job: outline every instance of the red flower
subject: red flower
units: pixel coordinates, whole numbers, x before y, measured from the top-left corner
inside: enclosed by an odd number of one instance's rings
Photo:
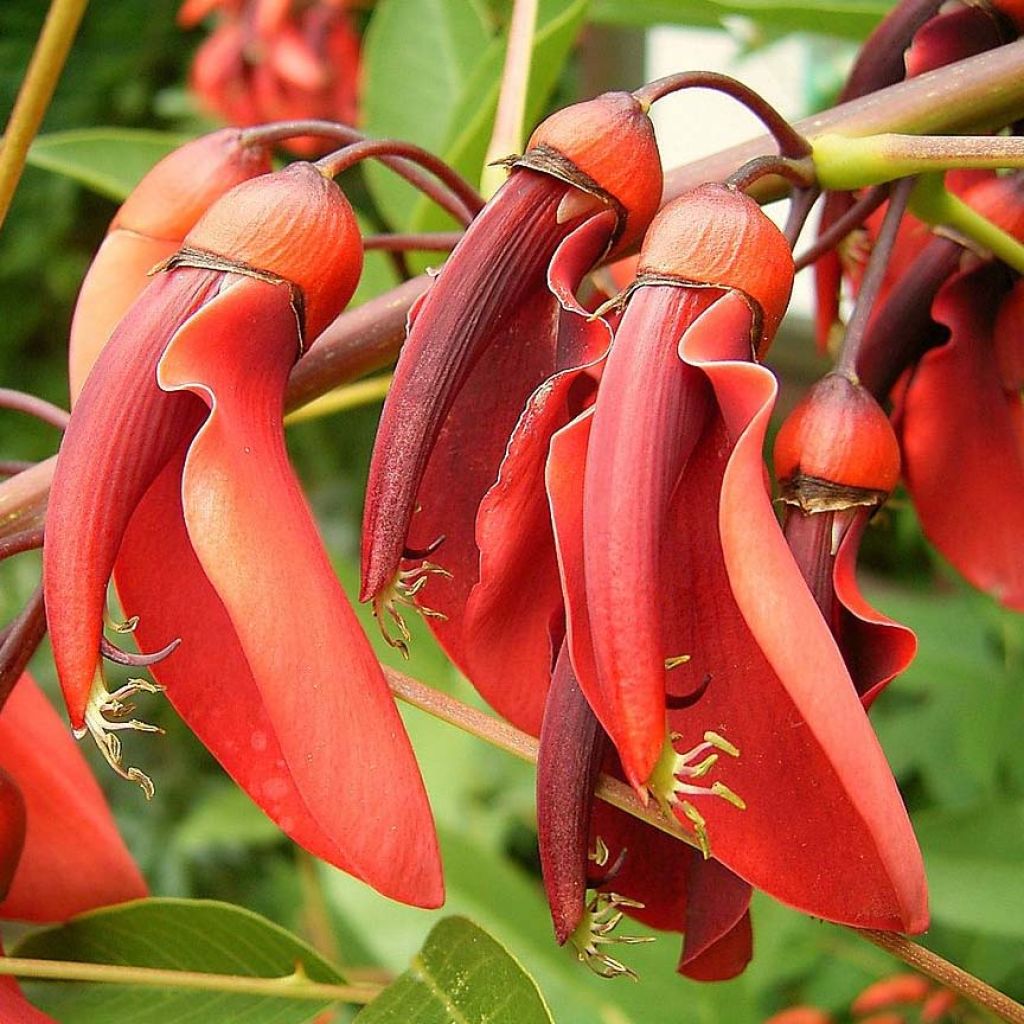
[[[85,385],[62,444],[48,512],[43,581],[54,656],[74,728],[90,730],[114,768],[152,790],[145,775],[122,766],[115,730],[140,724],[123,721],[125,693],[108,694],[99,665],[107,582],[113,570],[125,610],[139,617],[137,637],[144,650],[181,638],[180,648],[153,670],[176,707],[237,782],[296,842],[397,899],[434,907],[442,901],[440,867],[430,814],[415,762],[381,670],[337,582],[287,459],[281,426],[284,385],[306,337],[315,337],[344,305],[356,285],[362,261],[355,217],[339,189],[309,165],[299,165],[243,183],[213,205],[117,328]]]
[[[553,437],[547,475],[567,611],[568,640],[580,686],[618,749],[629,781],[648,789],[705,843],[717,859],[747,881],[806,912],[852,925],[914,931],[926,926],[925,889],[920,855],[894,781],[854,690],[847,667],[785,544],[765,488],[761,450],[776,388],[772,375],[749,358],[767,345],[786,305],[792,273],[788,246],[751,200],[716,186],[706,186],[663,209],[646,238],[636,290],[617,333],[594,407]]]
[[[19,680],[0,714],[0,918],[42,923],[60,921],[94,908],[143,897],[148,893],[144,881],[120,837],[99,786],[57,714],[31,678],[26,675]],[[51,1021],[27,1002],[13,978],[0,979],[0,1017],[11,1024],[38,1024]]]
[[[361,42],[344,4],[333,0],[296,4],[288,0],[233,0],[229,2],[186,2],[179,12],[179,23],[190,28],[219,7],[222,19],[196,54],[189,83],[204,107],[232,124],[245,126],[274,120],[325,119],[354,125],[358,117],[357,97]],[[297,154],[308,156],[324,151],[324,141],[305,137],[291,139],[284,145]]]
[[[886,414],[863,386],[837,373],[827,375],[812,388],[779,430],[775,446],[775,468],[785,506],[784,529],[786,539],[813,595],[842,652],[863,705],[867,709],[888,683],[908,667],[917,652],[914,632],[880,614],[865,601],[856,583],[857,550],[870,517],[899,481],[900,457],[897,440]]]
[[[414,309],[374,447],[364,516],[362,598],[373,599],[379,614],[395,616],[394,604],[404,602],[421,587],[430,563],[402,569],[445,533],[445,551],[461,556],[473,546],[471,517],[458,517],[469,535],[457,538],[438,522],[448,519],[452,501],[473,511],[494,478],[506,441],[529,395],[558,366],[562,316],[547,279],[561,245],[566,264],[576,266],[577,280],[611,249],[637,241],[658,206],[663,182],[651,123],[639,102],[629,93],[610,93],[555,113],[536,130],[524,155],[514,162],[509,180],[473,222],[425,298]],[[445,566],[456,575],[453,585],[464,598],[477,578],[473,558]]]

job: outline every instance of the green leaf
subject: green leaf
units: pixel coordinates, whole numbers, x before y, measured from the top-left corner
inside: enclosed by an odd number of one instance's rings
[[[187,855],[194,855],[216,847],[262,846],[275,844],[281,841],[283,835],[277,825],[266,816],[238,786],[228,780],[219,780],[216,784],[207,788],[191,806],[187,815],[182,819],[175,832],[176,843],[180,852]]]
[[[240,907],[213,901],[150,898],[85,914],[64,925],[28,936],[11,952],[14,956],[269,978],[290,977],[299,967],[310,980],[344,985],[341,975],[305,943],[271,922]],[[32,999],[63,1024],[108,1024],[112,1021],[130,1021],[134,1024],[266,1024],[306,1024],[332,1002],[111,984],[62,983],[33,985]]]
[[[721,28],[726,18],[746,17],[775,34],[786,32],[813,32],[858,39],[865,38],[892,6],[889,0],[776,0],[645,0],[594,0],[593,20],[614,24],[641,27],[659,24],[669,24]]]
[[[453,116],[474,70],[492,38],[484,11],[474,0],[384,0],[376,8],[365,38],[364,55],[363,126],[369,135],[406,139],[440,154],[454,129]],[[405,226],[419,195],[387,169],[371,164],[367,169],[367,181],[378,203],[395,226]]]
[[[405,63],[400,54],[423,50],[423,27],[418,18],[407,15],[407,9],[418,8],[425,0],[401,4],[401,17],[385,2],[373,21],[382,55],[375,64],[372,54],[367,58],[367,95],[386,94],[386,102],[367,101],[366,127],[369,134],[405,137],[440,155],[474,185],[479,181],[496,109],[505,54],[505,39],[491,37],[480,22],[472,63],[461,60],[445,79],[443,90],[428,78],[424,83],[409,75],[404,80],[414,83],[407,93],[395,87],[402,79],[396,69]],[[540,0],[526,107],[526,122],[531,125],[541,117],[582,24],[590,0]],[[367,176],[372,193],[394,226],[404,231],[450,230],[452,221],[427,200],[382,168],[370,167]],[[462,2],[460,19],[467,19],[476,8]],[[416,260],[418,269],[431,262]],[[469,36],[464,27],[459,39]],[[378,26],[383,13],[389,16]]]
[[[484,931],[466,918],[451,917],[441,921],[432,929],[422,950],[415,956],[409,969],[356,1017],[359,1024],[523,1024],[552,1024],[552,1018],[534,981],[506,949]]]
[[[1024,876],[1020,869],[1024,854],[1024,802],[1006,802],[981,805],[966,811],[937,808],[914,815],[914,825],[924,854],[929,884],[930,903],[934,922],[979,933],[1018,939],[1024,938]]]
[[[189,137],[169,133],[108,127],[98,127],[49,134],[36,139],[29,152],[28,163],[73,179],[90,189],[113,200],[122,201],[151,167],[159,160],[186,141]]]

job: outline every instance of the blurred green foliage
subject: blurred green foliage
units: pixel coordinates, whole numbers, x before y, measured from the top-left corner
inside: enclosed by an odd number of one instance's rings
[[[1024,996],[1024,751],[1024,623],[958,582],[928,552],[910,508],[897,507],[879,519],[866,547],[874,597],[886,612],[917,629],[922,650],[915,664],[880,700],[871,713],[919,829],[932,884],[934,923],[926,944],[1016,996]],[[536,978],[558,1021],[616,1024],[758,1024],[768,1013],[800,1001],[841,1013],[858,990],[897,966],[887,956],[845,931],[792,913],[764,897],[755,901],[755,960],[742,979],[709,987],[681,980],[673,973],[679,945],[671,936],[627,952],[643,979],[636,985],[598,980],[552,941],[535,861],[532,769],[413,710],[404,714],[423,767],[442,837],[449,889],[448,913],[463,913],[486,927]],[[402,973],[438,916],[388,903],[337,870],[311,867],[234,786],[164,704],[152,698],[143,710],[168,731],[163,739],[129,737],[128,756],[155,777],[158,793],[152,805],[98,767],[130,846],[158,895],[231,900],[310,936],[310,910],[327,913],[333,927],[326,952],[342,965]],[[364,82],[368,128],[405,135],[451,156],[470,177],[479,172],[501,56],[498,34],[508,4],[449,0],[382,0],[370,16]],[[29,167],[0,240],[0,381],[64,402],[66,329],[77,285],[114,209],[113,202],[60,173]],[[199,36],[180,34],[173,21],[176,4],[133,0],[104,0],[91,6],[44,128],[46,134],[101,127],[193,134],[202,124],[182,92],[188,59]],[[366,408],[294,427],[289,439],[327,542],[350,594],[354,580],[362,486],[378,410]],[[767,40],[795,26],[863,34],[881,14],[883,3],[766,4],[761,2],[696,5],[595,0],[593,11],[604,20],[638,25],[660,17],[700,22],[725,10],[758,20]],[[568,52],[588,5],[582,0],[541,0],[545,72],[535,84],[531,110],[538,115],[552,96],[571,99],[575,71]],[[5,0],[0,7],[0,110],[9,107],[43,15],[38,0]],[[365,222],[433,228],[436,221],[398,184],[375,170],[353,192]],[[408,666],[381,642],[366,609],[360,611],[382,659],[470,702],[480,703],[418,623]],[[50,454],[57,441],[54,431],[0,411],[1,457],[36,458]],[[9,617],[38,580],[38,558],[23,555],[0,570],[0,613]],[[388,260],[377,256],[361,295],[382,290],[396,278]],[[218,680],[208,699],[230,700],[230,680]],[[38,675],[53,684],[45,647],[35,662]],[[59,158],[89,163],[80,149]]]

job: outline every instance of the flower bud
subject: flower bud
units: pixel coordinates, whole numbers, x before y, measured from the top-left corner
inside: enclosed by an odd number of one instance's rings
[[[786,310],[791,292],[794,269],[790,247],[781,232],[752,199],[737,190],[718,184],[706,184],[682,196],[665,206],[654,220],[645,237],[637,274],[675,278],[687,282],[737,291],[744,296],[761,318],[757,355],[761,355],[768,346]]]
[[[663,180],[661,162],[652,124],[643,106],[631,93],[611,92],[557,111],[540,124],[531,137],[526,152],[517,164],[550,174],[618,206],[620,220],[616,251],[638,240],[657,210],[661,199]]]
[[[928,995],[930,987],[929,981],[922,976],[909,973],[901,973],[882,979],[865,988],[854,1000],[851,1005],[851,1011],[855,1014],[871,1013],[891,1006],[905,1004],[915,1004],[923,1002]]]
[[[189,231],[211,204],[236,185],[271,171],[267,147],[243,145],[241,132],[235,128],[228,128],[195,139],[175,150],[156,164],[127,198],[110,225],[110,231],[122,228],[153,238],[178,240]]]
[[[355,214],[340,188],[309,163],[294,163],[281,171],[242,183],[212,206],[185,239],[185,248],[213,254],[258,272],[276,275],[300,289],[304,306],[306,338],[311,342],[346,305],[358,282],[362,265],[362,245]]]
[[[881,504],[892,490],[899,478],[900,460],[898,443],[888,417],[866,389],[842,375],[832,373],[817,382],[783,424],[775,443],[775,469],[782,488],[782,501],[802,507],[805,512],[837,511],[854,507]]]

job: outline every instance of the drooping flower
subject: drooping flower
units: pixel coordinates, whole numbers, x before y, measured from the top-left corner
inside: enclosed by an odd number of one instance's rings
[[[868,707],[887,685],[911,663],[917,650],[914,632],[882,615],[868,604],[858,588],[856,576],[857,551],[869,518],[887,498],[899,480],[900,460],[898,443],[886,413],[862,385],[839,373],[831,373],[814,385],[781,427],[775,443],[775,471],[785,509],[783,526],[786,539],[815,599],[838,644],[864,707]]]
[[[125,696],[150,684],[135,682],[111,695],[99,664],[107,584],[113,571],[125,612],[138,617],[137,638],[144,651],[181,639],[180,647],[153,668],[174,705],[224,767],[283,830],[307,849],[399,900],[434,907],[444,898],[431,815],[412,752],[380,669],[334,575],[286,455],[281,427],[284,384],[306,338],[313,338],[344,307],[358,280],[362,257],[355,216],[339,189],[307,163],[286,170],[242,183],[210,208],[115,330],[81,393],[61,448],[49,509],[44,560],[46,603],[54,654],[73,727],[91,732],[112,766],[152,791],[143,773],[122,766],[117,729],[147,727],[126,720]]]
[[[23,675],[0,712],[0,918],[37,923],[61,921],[88,910],[145,896],[147,892],[144,880],[119,835],[107,804],[85,761],[51,705],[29,676]],[[13,978],[5,977],[0,980],[0,1018],[12,1024],[52,1024],[52,1020],[27,1002]]]
[[[562,314],[547,279],[554,254],[564,244],[569,263],[586,254],[580,276],[612,249],[637,241],[658,206],[662,184],[661,166],[650,122],[642,105],[629,93],[610,93],[552,114],[532,135],[526,153],[513,163],[509,180],[474,221],[425,297],[411,313],[409,332],[383,412],[370,469],[363,532],[362,598],[373,599],[381,617],[407,598],[433,568],[415,557],[445,533],[444,552],[469,550],[444,529],[430,534],[452,499],[474,509],[493,480],[507,439],[530,393],[557,368]],[[455,574],[454,586],[465,596],[477,578],[473,558],[445,568]],[[451,473],[453,459],[462,463],[460,475]]]
[[[188,142],[157,163],[142,179],[117,212],[83,282],[72,321],[69,344],[69,380],[72,404],[76,401],[90,369],[107,339],[149,280],[149,272],[180,249],[183,239],[213,202],[237,184],[271,170],[268,152],[264,146],[244,144],[239,131],[227,129]]]
[[[360,63],[360,40],[345,0],[320,0],[298,3],[293,0],[223,0],[195,3],[190,0],[180,8],[178,19],[183,28],[193,27],[215,10],[220,16],[213,33],[196,52],[189,83],[203,107],[231,124],[243,126],[278,120],[323,119],[354,125],[358,117],[358,87]],[[308,137],[294,137],[283,144],[293,152],[306,157],[325,151],[324,141]]]
[[[644,241],[638,279],[603,373],[594,406],[553,437],[546,473],[565,596],[568,643],[581,688],[619,752],[628,781],[653,793],[723,866],[792,906],[843,923],[908,931],[921,930],[927,922],[923,866],[901,799],[833,637],[788,550],[765,489],[761,448],[776,389],[773,376],[750,357],[764,350],[786,306],[792,272],[788,246],[751,200],[720,186],[705,186],[661,211]],[[622,592],[622,579],[634,580],[631,593]]]

